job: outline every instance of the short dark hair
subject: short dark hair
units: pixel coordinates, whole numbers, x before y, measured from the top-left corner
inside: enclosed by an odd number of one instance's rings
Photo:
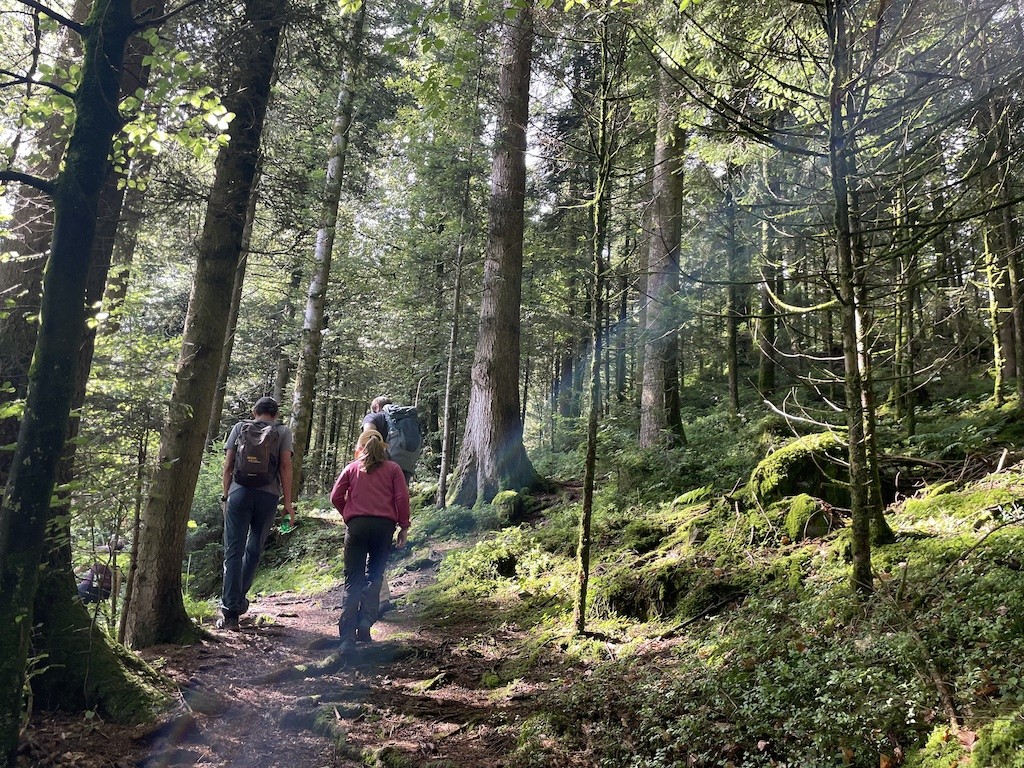
[[[253,412],[257,415],[268,414],[266,415],[276,416],[279,410],[279,405],[274,398],[265,395],[257,400],[253,407]]]
[[[380,411],[384,406],[393,404],[393,401],[390,397],[382,395],[382,396],[375,397],[371,403],[371,411],[375,413]]]

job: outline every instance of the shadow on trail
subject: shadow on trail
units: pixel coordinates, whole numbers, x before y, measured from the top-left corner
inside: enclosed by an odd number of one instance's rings
[[[357,768],[371,765],[434,766],[441,765],[497,768],[506,764],[523,722],[535,708],[535,695],[546,683],[521,679],[494,687],[495,673],[522,638],[481,633],[482,626],[422,624],[419,605],[402,602],[401,597],[427,579],[426,573],[409,573],[394,579],[399,605],[374,627],[375,641],[358,645],[355,653],[340,656],[337,651],[338,588],[313,596],[282,594],[260,599],[253,616],[243,621],[241,632],[215,632],[210,640],[188,650],[165,649],[168,670],[177,671],[182,703],[175,717],[140,738],[146,758],[135,765],[145,768],[250,768]]]

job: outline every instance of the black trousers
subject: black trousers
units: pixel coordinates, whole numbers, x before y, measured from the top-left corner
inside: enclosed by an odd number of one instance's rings
[[[339,635],[342,640],[354,637],[356,627],[368,630],[377,620],[379,613],[379,593],[396,525],[395,521],[378,517],[356,517],[347,522],[344,549],[344,587],[341,614],[339,621]]]

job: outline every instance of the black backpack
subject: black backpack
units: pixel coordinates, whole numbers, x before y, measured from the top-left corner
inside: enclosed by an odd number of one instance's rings
[[[386,439],[391,460],[397,463],[406,473],[413,474],[422,450],[422,433],[419,422],[416,408],[412,406],[387,405],[382,409],[386,419],[388,428]]]
[[[276,481],[279,457],[280,434],[275,423],[256,420],[247,420],[242,422],[238,438],[235,443],[234,482],[244,487],[257,488],[268,485]]]

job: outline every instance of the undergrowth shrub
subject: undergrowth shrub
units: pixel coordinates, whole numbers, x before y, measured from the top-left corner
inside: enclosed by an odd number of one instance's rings
[[[493,616],[495,608],[500,609],[503,620],[535,625],[558,613],[564,612],[571,597],[575,576],[574,561],[547,551],[538,545],[523,527],[504,529],[489,535],[474,546],[448,553],[440,566],[436,583],[425,588],[425,615],[432,620],[457,617],[471,620],[480,616]]]
[[[424,507],[415,513],[412,520],[411,537],[415,540],[439,540],[461,538],[475,532],[495,530],[508,523],[492,505],[481,505],[471,509],[456,505],[451,505],[444,508]]]
[[[300,512],[298,525],[287,535],[272,529],[253,584],[253,592],[265,594],[287,590],[299,592],[308,592],[326,589],[343,578],[343,552],[345,528],[340,515],[332,509],[305,509]]]
[[[852,766],[860,768],[899,764],[902,754],[915,768],[1024,768],[1024,720],[991,712],[1024,711],[1024,578],[1024,532],[1017,523],[977,531],[969,519],[960,534],[943,538],[909,537],[875,551],[879,586],[869,603],[858,602],[847,590],[848,567],[839,553],[843,546],[791,548],[786,557],[771,560],[768,572],[792,570],[799,578],[773,581],[766,571],[751,569],[748,596],[740,609],[690,625],[692,631],[669,656],[627,658],[598,665],[562,692],[553,692],[522,731],[512,768],[573,763],[634,768],[794,766]],[[706,540],[672,564],[663,550],[654,558],[625,559],[594,579],[594,611],[619,610],[643,620],[664,616],[669,588],[692,606],[707,598],[713,574],[693,560]],[[958,713],[978,734],[973,753],[963,749],[955,737],[937,735],[936,725],[949,719],[935,679],[947,680]],[[730,520],[721,505],[702,517],[713,543]],[[676,606],[674,617],[681,618],[695,609]]]
[[[1024,426],[1017,417],[1015,400],[1008,401],[1000,408],[995,408],[988,392],[978,396],[944,400],[927,409],[920,409],[917,415],[917,428],[914,436],[907,441],[910,449],[914,454],[940,459],[963,459],[970,455],[987,451],[995,444],[1024,444]]]
[[[755,464],[758,447],[758,425],[751,424],[741,417],[731,417],[723,413],[706,413],[695,416],[685,424],[687,443],[686,447],[646,449],[638,449],[632,420],[620,426],[618,422],[603,424],[599,437],[599,474],[607,480],[597,487],[597,504],[619,509],[655,504],[693,489],[707,486],[726,492],[745,482]]]
[[[703,622],[701,631],[669,658],[631,659],[603,664],[546,703],[544,717],[535,719],[525,731],[512,764],[518,767],[565,763],[569,755],[583,756],[588,765],[651,768],[722,766],[879,766],[880,757],[920,740],[924,721],[934,715],[934,697],[910,661],[904,637],[888,634],[866,621],[855,625],[852,632],[845,612],[856,613],[841,597],[831,602],[832,610],[808,610],[784,595],[767,600],[754,598],[739,614],[727,620]]]
[[[189,523],[186,534],[183,568],[184,581],[187,591],[198,598],[204,598],[220,592],[223,561],[223,514],[219,502],[222,489],[222,467],[219,462],[209,461],[202,464],[190,511]]]

